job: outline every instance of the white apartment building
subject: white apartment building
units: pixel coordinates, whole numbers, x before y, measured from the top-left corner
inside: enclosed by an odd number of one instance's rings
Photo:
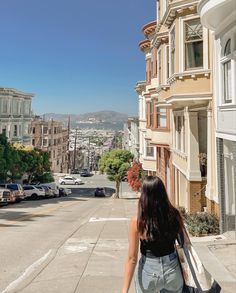
[[[134,159],[138,161],[139,159],[139,119],[136,117],[129,117],[127,122],[124,125],[123,147],[123,148],[127,150],[128,150],[134,155]]]
[[[9,142],[16,143],[21,143],[25,145],[31,145],[30,125],[32,118],[32,113],[31,106],[33,94],[29,93],[22,92],[12,88],[0,88],[0,133],[5,133],[8,138]]]
[[[216,132],[217,156],[218,190],[220,201],[221,231],[223,232],[235,230],[236,224],[235,216],[236,212],[236,0],[201,0],[199,4],[198,9],[202,23],[205,27],[214,32],[214,53],[213,70],[214,76],[213,81],[215,108],[216,118],[215,116]]]

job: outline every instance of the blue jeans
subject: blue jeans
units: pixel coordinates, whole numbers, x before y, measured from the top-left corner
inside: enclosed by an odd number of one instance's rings
[[[143,255],[140,258],[135,278],[135,285],[137,293],[148,293],[153,292],[158,293],[156,292],[165,293],[181,293],[183,288],[183,279],[178,259],[176,252],[174,252],[169,255],[161,257],[147,257]]]

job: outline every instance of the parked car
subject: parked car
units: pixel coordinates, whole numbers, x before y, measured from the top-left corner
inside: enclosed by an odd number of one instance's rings
[[[49,183],[43,183],[44,186],[46,186],[50,187],[53,193],[54,198],[55,197],[59,197],[59,188],[55,182],[51,182]]]
[[[83,177],[87,177],[91,176],[90,172],[86,169],[84,169],[80,172],[80,176]]]
[[[65,176],[61,178],[59,178],[59,183],[63,185],[64,184],[71,184],[71,185],[75,184],[77,185],[82,184],[82,180],[81,179],[70,176]]]
[[[41,197],[45,197],[45,190],[43,189],[44,188],[40,189],[33,185],[25,185],[23,186],[25,193],[25,197],[28,198],[37,199]]]
[[[8,204],[8,200],[7,200],[10,196],[10,191],[6,189],[0,188],[0,206],[3,206]]]
[[[71,174],[80,174],[80,170],[79,169],[75,169],[71,171]]]
[[[7,200],[7,203],[14,203],[16,202],[16,198],[14,194],[11,190],[4,188],[0,187],[0,189],[3,193],[4,190],[4,198],[8,199]]]
[[[15,197],[15,201],[17,202],[21,202],[19,201],[24,200],[25,196],[24,190],[21,184],[15,183],[7,183],[3,184],[0,184],[0,188],[1,187],[8,189],[12,191]]]
[[[71,190],[72,189],[64,188],[59,188],[59,196],[67,196],[72,193]]]
[[[54,197],[54,193],[51,187],[50,186],[42,185],[36,185],[37,188],[38,186],[43,188],[45,191],[45,196],[48,197]]]
[[[96,197],[105,197],[106,196],[105,193],[105,188],[101,187],[97,187],[95,190],[94,195]]]

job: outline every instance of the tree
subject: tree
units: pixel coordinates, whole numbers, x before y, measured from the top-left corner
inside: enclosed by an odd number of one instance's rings
[[[142,168],[142,164],[140,162],[134,161],[131,167],[129,168],[128,173],[128,182],[132,189],[132,190],[136,192],[140,190],[144,178],[147,174],[146,173]]]
[[[46,173],[51,173],[50,167],[51,165],[49,159],[49,154],[46,152],[36,149],[29,150],[23,149],[22,152],[22,161],[26,163],[25,167],[25,171],[28,175],[28,182],[30,183],[34,181],[38,181],[41,182],[39,178],[43,178],[42,180],[44,181],[45,176],[42,176]]]
[[[40,150],[34,149],[31,147],[26,147],[21,144],[17,144],[13,145],[8,142],[5,134],[0,134],[0,180],[5,182],[6,181],[13,181],[20,178],[25,174],[28,174],[28,181],[37,180],[33,178],[37,178],[38,182],[41,177],[44,182],[48,178],[52,178],[46,173],[51,173],[50,168],[49,154]]]
[[[126,175],[131,163],[133,159],[133,155],[128,151],[127,150],[113,149],[102,156],[99,162],[99,169],[102,173],[106,173],[109,180],[111,181],[115,181],[116,183],[116,191],[115,198],[119,198],[119,196],[120,184],[122,180]]]
[[[16,166],[20,166],[21,162],[20,163],[20,158],[18,154],[13,147],[7,140],[7,137],[4,135],[6,134],[0,134],[0,180],[6,181],[8,178],[9,176],[11,179],[12,173],[12,172]]]

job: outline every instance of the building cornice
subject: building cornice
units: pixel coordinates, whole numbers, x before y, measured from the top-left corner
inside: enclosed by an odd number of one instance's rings
[[[27,93],[17,90],[13,88],[10,88],[0,87],[0,95],[11,95],[15,97],[16,96],[27,98],[31,98],[35,96],[34,95],[33,93]]]
[[[157,22],[155,21],[151,21],[153,22],[150,22],[146,24],[142,27],[142,31],[144,34],[146,38],[148,38],[154,34],[156,29]]]
[[[189,14],[196,13],[197,11],[197,6],[199,2],[200,1],[192,0],[183,0],[185,1],[174,2],[170,3],[161,21],[161,24],[166,26],[169,28],[172,24],[176,17],[183,14]],[[160,25],[159,28],[160,30]]]
[[[146,81],[140,81],[136,83],[135,90],[139,95],[142,94],[143,91],[145,91],[146,85]]]
[[[139,43],[139,47],[141,51],[145,52],[150,49],[151,43],[151,41],[147,39],[144,40]]]
[[[167,81],[170,85],[176,80],[182,80],[186,78],[191,77],[193,79],[197,79],[197,77],[204,76],[208,78],[209,78],[212,72],[211,70],[207,70],[199,69],[201,70],[184,71],[186,72],[177,73],[173,74]]]

